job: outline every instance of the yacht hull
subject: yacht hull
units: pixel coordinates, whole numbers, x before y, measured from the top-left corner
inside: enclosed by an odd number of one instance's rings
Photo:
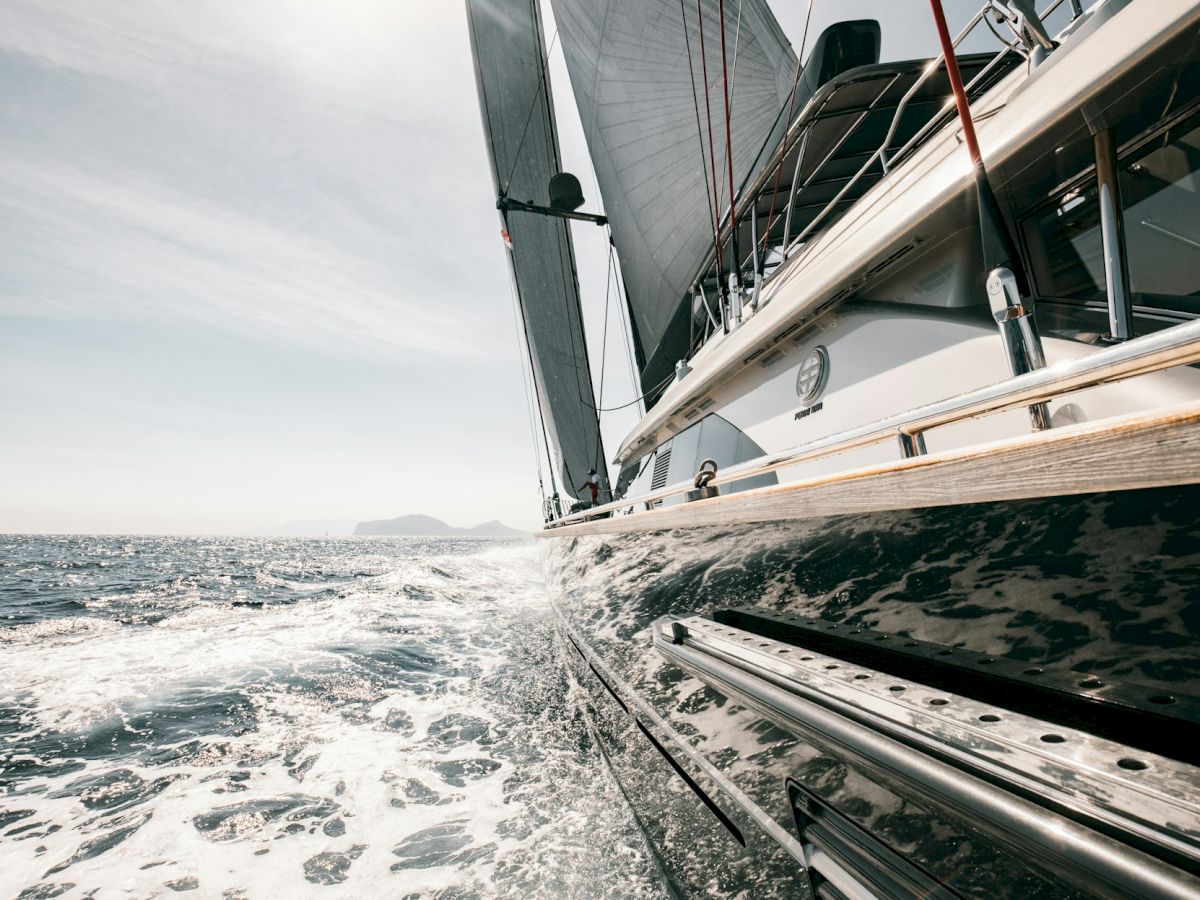
[[[1184,486],[667,531],[554,536],[552,529],[541,540],[547,579],[563,626],[563,652],[579,683],[596,740],[620,781],[670,884],[683,896],[885,895],[1076,896],[1083,877],[1047,854],[1024,852],[1020,840],[973,821],[969,808],[821,736],[764,702],[752,702],[663,651],[662,620],[698,616],[710,619],[747,607],[891,635],[1086,681],[1133,685],[1151,697],[1200,694],[1200,658],[1195,645],[1200,594],[1200,486]],[[1183,856],[1144,845],[1131,851],[1192,886],[1188,849],[1200,835],[1195,818],[1173,823]],[[800,809],[820,818],[842,838],[826,843],[803,836]],[[1097,895],[1121,892],[1096,882]]]

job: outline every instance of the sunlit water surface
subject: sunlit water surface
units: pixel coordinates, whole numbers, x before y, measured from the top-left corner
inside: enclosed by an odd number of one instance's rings
[[[339,539],[0,537],[0,897],[150,897],[185,892],[204,897],[660,897],[662,890],[644,843],[589,738],[572,684],[565,679],[533,545],[456,539]]]

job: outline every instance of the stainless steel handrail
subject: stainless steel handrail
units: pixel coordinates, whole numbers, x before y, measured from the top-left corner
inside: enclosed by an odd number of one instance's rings
[[[788,123],[778,149],[773,155],[774,163],[764,167],[758,178],[752,183],[750,190],[741,193],[732,207],[741,204],[741,214],[737,216],[737,209],[731,208],[721,214],[720,223],[723,230],[729,227],[730,220],[736,216],[736,221],[743,221],[749,210],[757,201],[757,196],[777,166],[781,166],[787,154],[811,127],[811,123],[799,126],[809,116],[809,106],[805,106],[793,122]],[[886,138],[880,150],[884,150],[893,136],[902,115],[912,95],[940,65],[944,57],[940,54],[930,61],[925,70],[902,99],[895,113]],[[979,23],[991,5],[985,2],[954,40],[952,45],[956,47]],[[709,249],[693,283],[700,283],[703,279],[703,274],[715,260],[716,252],[715,246]],[[978,82],[979,78],[996,63],[996,58],[968,84],[968,90]],[[863,113],[852,128],[843,137],[838,146],[845,141],[867,114]],[[794,178],[789,195],[789,211],[797,186]],[[997,53],[997,59],[1002,58],[1010,51],[1006,49]],[[931,122],[941,116],[948,107],[942,107]],[[858,180],[859,174],[851,178],[851,185]],[[874,160],[880,151],[872,153],[870,162]],[[1051,9],[1059,4],[1063,0],[1055,0]],[[885,92],[881,92],[875,102],[876,104]],[[824,161],[813,170],[819,170]],[[827,156],[836,151],[836,146]],[[926,123],[922,130],[930,125]],[[885,162],[885,173],[888,167]]]
[[[969,419],[1043,402],[1071,392],[1200,361],[1200,318],[1041,369],[901,413],[871,423],[723,469],[709,484],[722,485],[775,471],[782,468],[899,438],[907,438],[910,444],[927,430]],[[620,500],[575,513],[550,523],[548,527],[559,527],[664,499],[694,489],[690,480],[652,491],[636,498]]]

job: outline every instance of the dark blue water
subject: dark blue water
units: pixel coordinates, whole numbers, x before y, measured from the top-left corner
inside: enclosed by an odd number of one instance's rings
[[[658,897],[662,891],[646,848],[586,731],[572,683],[565,679],[534,545],[474,540],[361,538],[305,539],[0,536],[0,897],[164,896],[180,890],[207,897]]]

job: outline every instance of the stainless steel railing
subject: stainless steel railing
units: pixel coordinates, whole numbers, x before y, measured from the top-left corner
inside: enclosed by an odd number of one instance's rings
[[[785,242],[783,253],[785,259],[811,234],[831,210],[835,208],[848,191],[862,178],[876,161],[880,162],[885,174],[890,171],[895,161],[901,159],[913,148],[926,138],[930,131],[954,105],[950,98],[905,144],[889,155],[887,149],[911,99],[925,82],[944,64],[945,54],[939,53],[928,65],[902,98],[896,109],[884,141],[834,197],[794,239]],[[1004,48],[964,87],[968,94],[989,75],[1009,52],[1020,52],[1018,48],[1006,44]],[[985,3],[953,40],[952,45],[956,48],[986,18],[991,3]],[[1039,15],[1044,19],[1054,12],[1064,0],[1053,0]]]
[[[932,130],[942,124],[945,116],[953,107],[953,100],[949,98],[903,145],[892,152],[888,150],[910,101],[920,89],[944,64],[944,54],[940,53],[929,61],[924,70],[905,93],[897,106],[883,142],[839,191],[796,237],[790,237],[790,223],[792,207],[797,190],[808,186],[810,179],[801,185],[793,176],[785,215],[788,223],[785,227],[782,251],[785,263],[772,272],[767,281],[789,268],[786,264],[794,250],[809,237],[875,163],[879,161],[885,175],[912,150],[927,138]],[[810,111],[805,108],[789,126],[774,157],[776,163],[765,167],[757,180],[740,197],[741,211],[736,220],[740,223],[754,210],[758,194],[793,146],[805,140],[812,123],[803,121],[810,117]],[[990,62],[977,73],[965,87],[968,95],[987,79],[1010,53],[1023,55],[1020,46],[1001,41],[1003,47]],[[954,38],[952,45],[957,48],[987,17],[992,5],[990,1],[983,4]],[[715,261],[715,247],[705,257],[695,281],[701,283],[703,274]],[[1064,0],[1052,0],[1038,15],[1044,20],[1059,8]],[[729,230],[729,220],[734,211],[727,209],[721,217],[722,230]],[[867,110],[860,115],[858,120],[841,140],[845,141],[871,110]],[[803,153],[802,147],[795,170],[798,175]],[[886,93],[881,92],[876,102]]]
[[[903,456],[923,453],[922,433],[935,428],[974,418],[1048,401],[1064,394],[1200,361],[1200,318],[1041,369],[901,413],[871,423],[726,468],[708,483],[717,486],[776,471],[790,466],[892,440],[898,440]],[[621,499],[549,522],[548,527],[558,527],[618,512],[624,512],[694,489],[691,480],[652,491],[633,499]]]

